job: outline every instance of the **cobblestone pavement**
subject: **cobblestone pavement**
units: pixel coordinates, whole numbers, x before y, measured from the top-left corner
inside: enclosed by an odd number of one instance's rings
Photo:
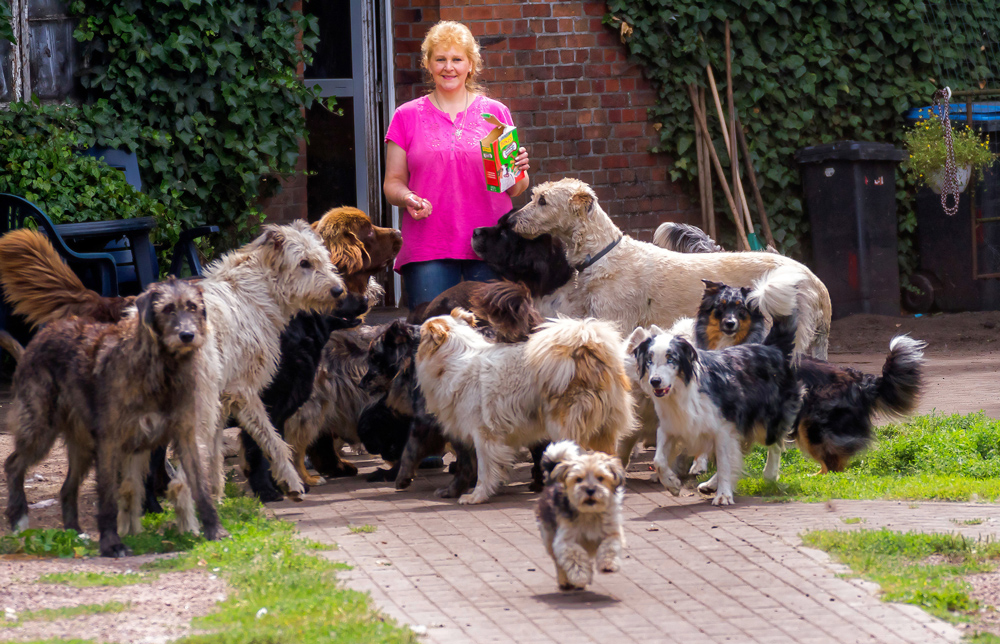
[[[464,506],[432,496],[448,477],[441,472],[417,479],[409,491],[395,491],[386,483],[367,483],[363,476],[336,480],[314,489],[302,504],[281,503],[270,506],[279,517],[296,522],[305,537],[340,546],[326,555],[354,567],[340,576],[349,588],[370,592],[375,604],[387,614],[426,633],[428,642],[608,642],[617,639],[647,642],[808,642],[923,643],[960,640],[958,630],[911,606],[883,603],[874,595],[875,585],[837,576],[846,569],[829,561],[824,553],[802,547],[799,534],[812,529],[889,528],[996,536],[999,527],[991,505],[839,501],[822,504],[768,504],[743,497],[730,509],[715,508],[695,494],[675,498],[647,481],[643,473],[630,473],[625,509],[627,545],[620,572],[598,575],[587,592],[559,593],[553,566],[542,545],[533,514],[536,495],[527,492],[527,464],[516,469],[513,483],[487,505]],[[351,532],[349,526],[375,525],[374,533]],[[961,519],[987,519],[981,525],[961,525]],[[375,464],[361,459],[362,475]],[[846,518],[864,519],[848,526]]]

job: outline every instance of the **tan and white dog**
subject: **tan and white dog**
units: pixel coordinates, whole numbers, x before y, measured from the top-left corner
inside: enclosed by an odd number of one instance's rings
[[[737,287],[747,286],[779,266],[794,267],[803,273],[798,314],[800,336],[807,333],[811,340],[807,353],[822,359],[826,358],[832,310],[828,291],[823,283],[804,265],[784,256],[766,252],[684,254],[671,251],[625,236],[601,208],[592,187],[576,179],[566,178],[558,181],[543,183],[534,188],[531,202],[511,215],[514,232],[532,238],[547,232],[565,242],[569,263],[579,270],[578,287],[589,316],[614,322],[621,333],[627,334],[637,327],[655,325],[667,328],[680,318],[695,315],[702,299],[704,278]]]
[[[544,490],[536,508],[536,516],[544,544],[556,567],[558,584],[561,590],[583,589],[592,582],[595,564],[601,572],[614,572],[620,569],[620,555],[625,543],[622,519],[622,503],[625,487],[625,471],[619,459],[600,452],[582,451],[573,441],[560,441],[550,445],[542,457],[542,468],[549,471]]]
[[[485,503],[503,481],[516,449],[545,440],[571,440],[584,447],[614,455],[620,433],[632,432],[635,423],[630,383],[625,373],[622,339],[609,323],[592,319],[579,320],[563,319],[546,321],[521,344],[494,344],[475,330],[475,318],[465,309],[455,309],[451,315],[431,318],[422,324],[416,360],[417,378],[426,400],[426,409],[436,416],[446,436],[475,446],[478,462],[478,481],[474,491],[459,498],[461,504]]]

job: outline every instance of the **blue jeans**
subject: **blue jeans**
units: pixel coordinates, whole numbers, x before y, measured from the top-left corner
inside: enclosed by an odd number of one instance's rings
[[[404,264],[400,269],[409,308],[412,309],[419,304],[433,300],[436,296],[462,281],[476,281],[483,282],[499,278],[484,262],[477,260],[456,260],[445,259]]]

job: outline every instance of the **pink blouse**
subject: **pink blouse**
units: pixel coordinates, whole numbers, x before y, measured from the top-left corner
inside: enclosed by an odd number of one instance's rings
[[[393,265],[397,272],[407,263],[443,259],[479,259],[470,246],[473,228],[495,225],[499,218],[511,209],[512,203],[508,194],[488,192],[479,142],[493,127],[480,116],[488,112],[507,124],[513,124],[510,112],[503,104],[483,96],[476,96],[465,111],[458,113],[453,124],[448,114],[435,107],[427,95],[399,106],[391,121],[385,139],[398,145],[406,152],[409,175],[408,188],[432,204],[432,214],[422,220],[414,220],[404,208],[400,209],[403,246]]]

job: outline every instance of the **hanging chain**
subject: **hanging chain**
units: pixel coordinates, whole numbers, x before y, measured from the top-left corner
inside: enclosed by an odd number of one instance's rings
[[[958,188],[957,173],[953,144],[953,134],[949,114],[949,100],[951,96],[950,86],[935,92],[933,99],[934,105],[937,109],[943,132],[947,150],[945,162],[943,187],[941,191],[941,199],[942,207],[946,215],[953,216],[958,212],[960,192]],[[948,206],[948,195],[953,196],[954,205]]]

